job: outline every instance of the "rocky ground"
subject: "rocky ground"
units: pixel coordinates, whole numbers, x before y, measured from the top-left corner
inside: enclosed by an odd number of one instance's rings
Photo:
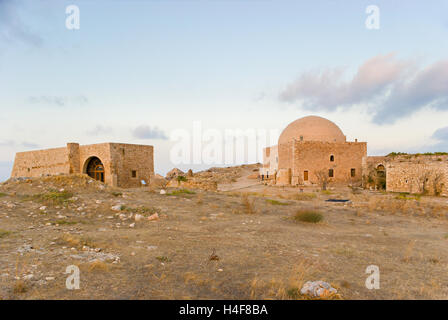
[[[340,188],[322,192],[314,188],[302,190],[261,185],[251,176],[255,166],[211,170],[200,173],[194,180],[215,180],[216,190],[187,188],[189,177],[162,191],[154,186],[135,189],[121,189],[108,187],[85,176],[62,176],[11,181],[0,184],[0,299],[309,299],[302,289],[307,281],[325,281],[338,291],[326,298],[340,299],[448,299],[448,200],[444,198],[419,197]],[[80,268],[80,290],[66,289],[66,268],[72,265]],[[371,265],[379,266],[380,289],[366,289],[366,268]],[[345,203],[326,202],[330,198],[351,200]]]

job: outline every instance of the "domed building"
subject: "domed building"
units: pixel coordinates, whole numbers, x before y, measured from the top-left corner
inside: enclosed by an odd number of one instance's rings
[[[265,148],[263,155],[263,166],[259,172],[263,180],[268,180],[277,185],[297,185],[318,184],[325,180],[329,182],[335,182],[357,184],[361,184],[363,163],[367,157],[367,142],[347,142],[342,130],[334,123],[324,118],[316,116],[308,116],[294,121],[285,128],[279,137],[278,145]]]

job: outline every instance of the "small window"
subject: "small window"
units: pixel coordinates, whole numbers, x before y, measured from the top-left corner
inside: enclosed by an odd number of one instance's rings
[[[304,171],[304,181],[308,181],[308,171]]]
[[[352,168],[351,171],[351,177],[355,177],[356,175],[356,169]]]
[[[330,161],[333,162],[334,162],[334,155],[331,155],[330,157]]]
[[[329,169],[329,177],[334,177],[334,170],[333,169]]]
[[[136,170],[132,170],[131,173],[132,178],[136,178],[137,176],[137,171]]]
[[[300,141],[303,141],[303,136],[300,136]]]
[[[276,157],[276,161],[278,164],[278,157]]]

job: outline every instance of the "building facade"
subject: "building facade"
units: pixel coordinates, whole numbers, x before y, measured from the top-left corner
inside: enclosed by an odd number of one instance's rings
[[[49,175],[72,174],[79,174],[84,173],[95,179],[110,185],[127,188],[141,186],[142,182],[149,183],[154,173],[153,146],[116,143],[106,143],[87,145],[80,145],[77,143],[67,143],[66,147],[32,151],[24,152],[20,152],[16,154],[11,177],[37,177]]]
[[[347,183],[357,185],[362,183],[362,170],[367,157],[367,142],[347,142],[346,137],[337,125],[326,119],[315,116],[309,116],[297,120],[288,125],[281,134],[278,141],[278,145],[270,147],[264,149],[263,158],[263,165],[259,172],[262,178],[266,178],[276,185],[308,185],[321,183],[322,179],[326,179],[330,183]]]

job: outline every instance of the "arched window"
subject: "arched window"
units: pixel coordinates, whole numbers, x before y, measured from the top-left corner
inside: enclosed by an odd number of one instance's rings
[[[334,162],[334,155],[331,155],[330,158],[330,162]]]

